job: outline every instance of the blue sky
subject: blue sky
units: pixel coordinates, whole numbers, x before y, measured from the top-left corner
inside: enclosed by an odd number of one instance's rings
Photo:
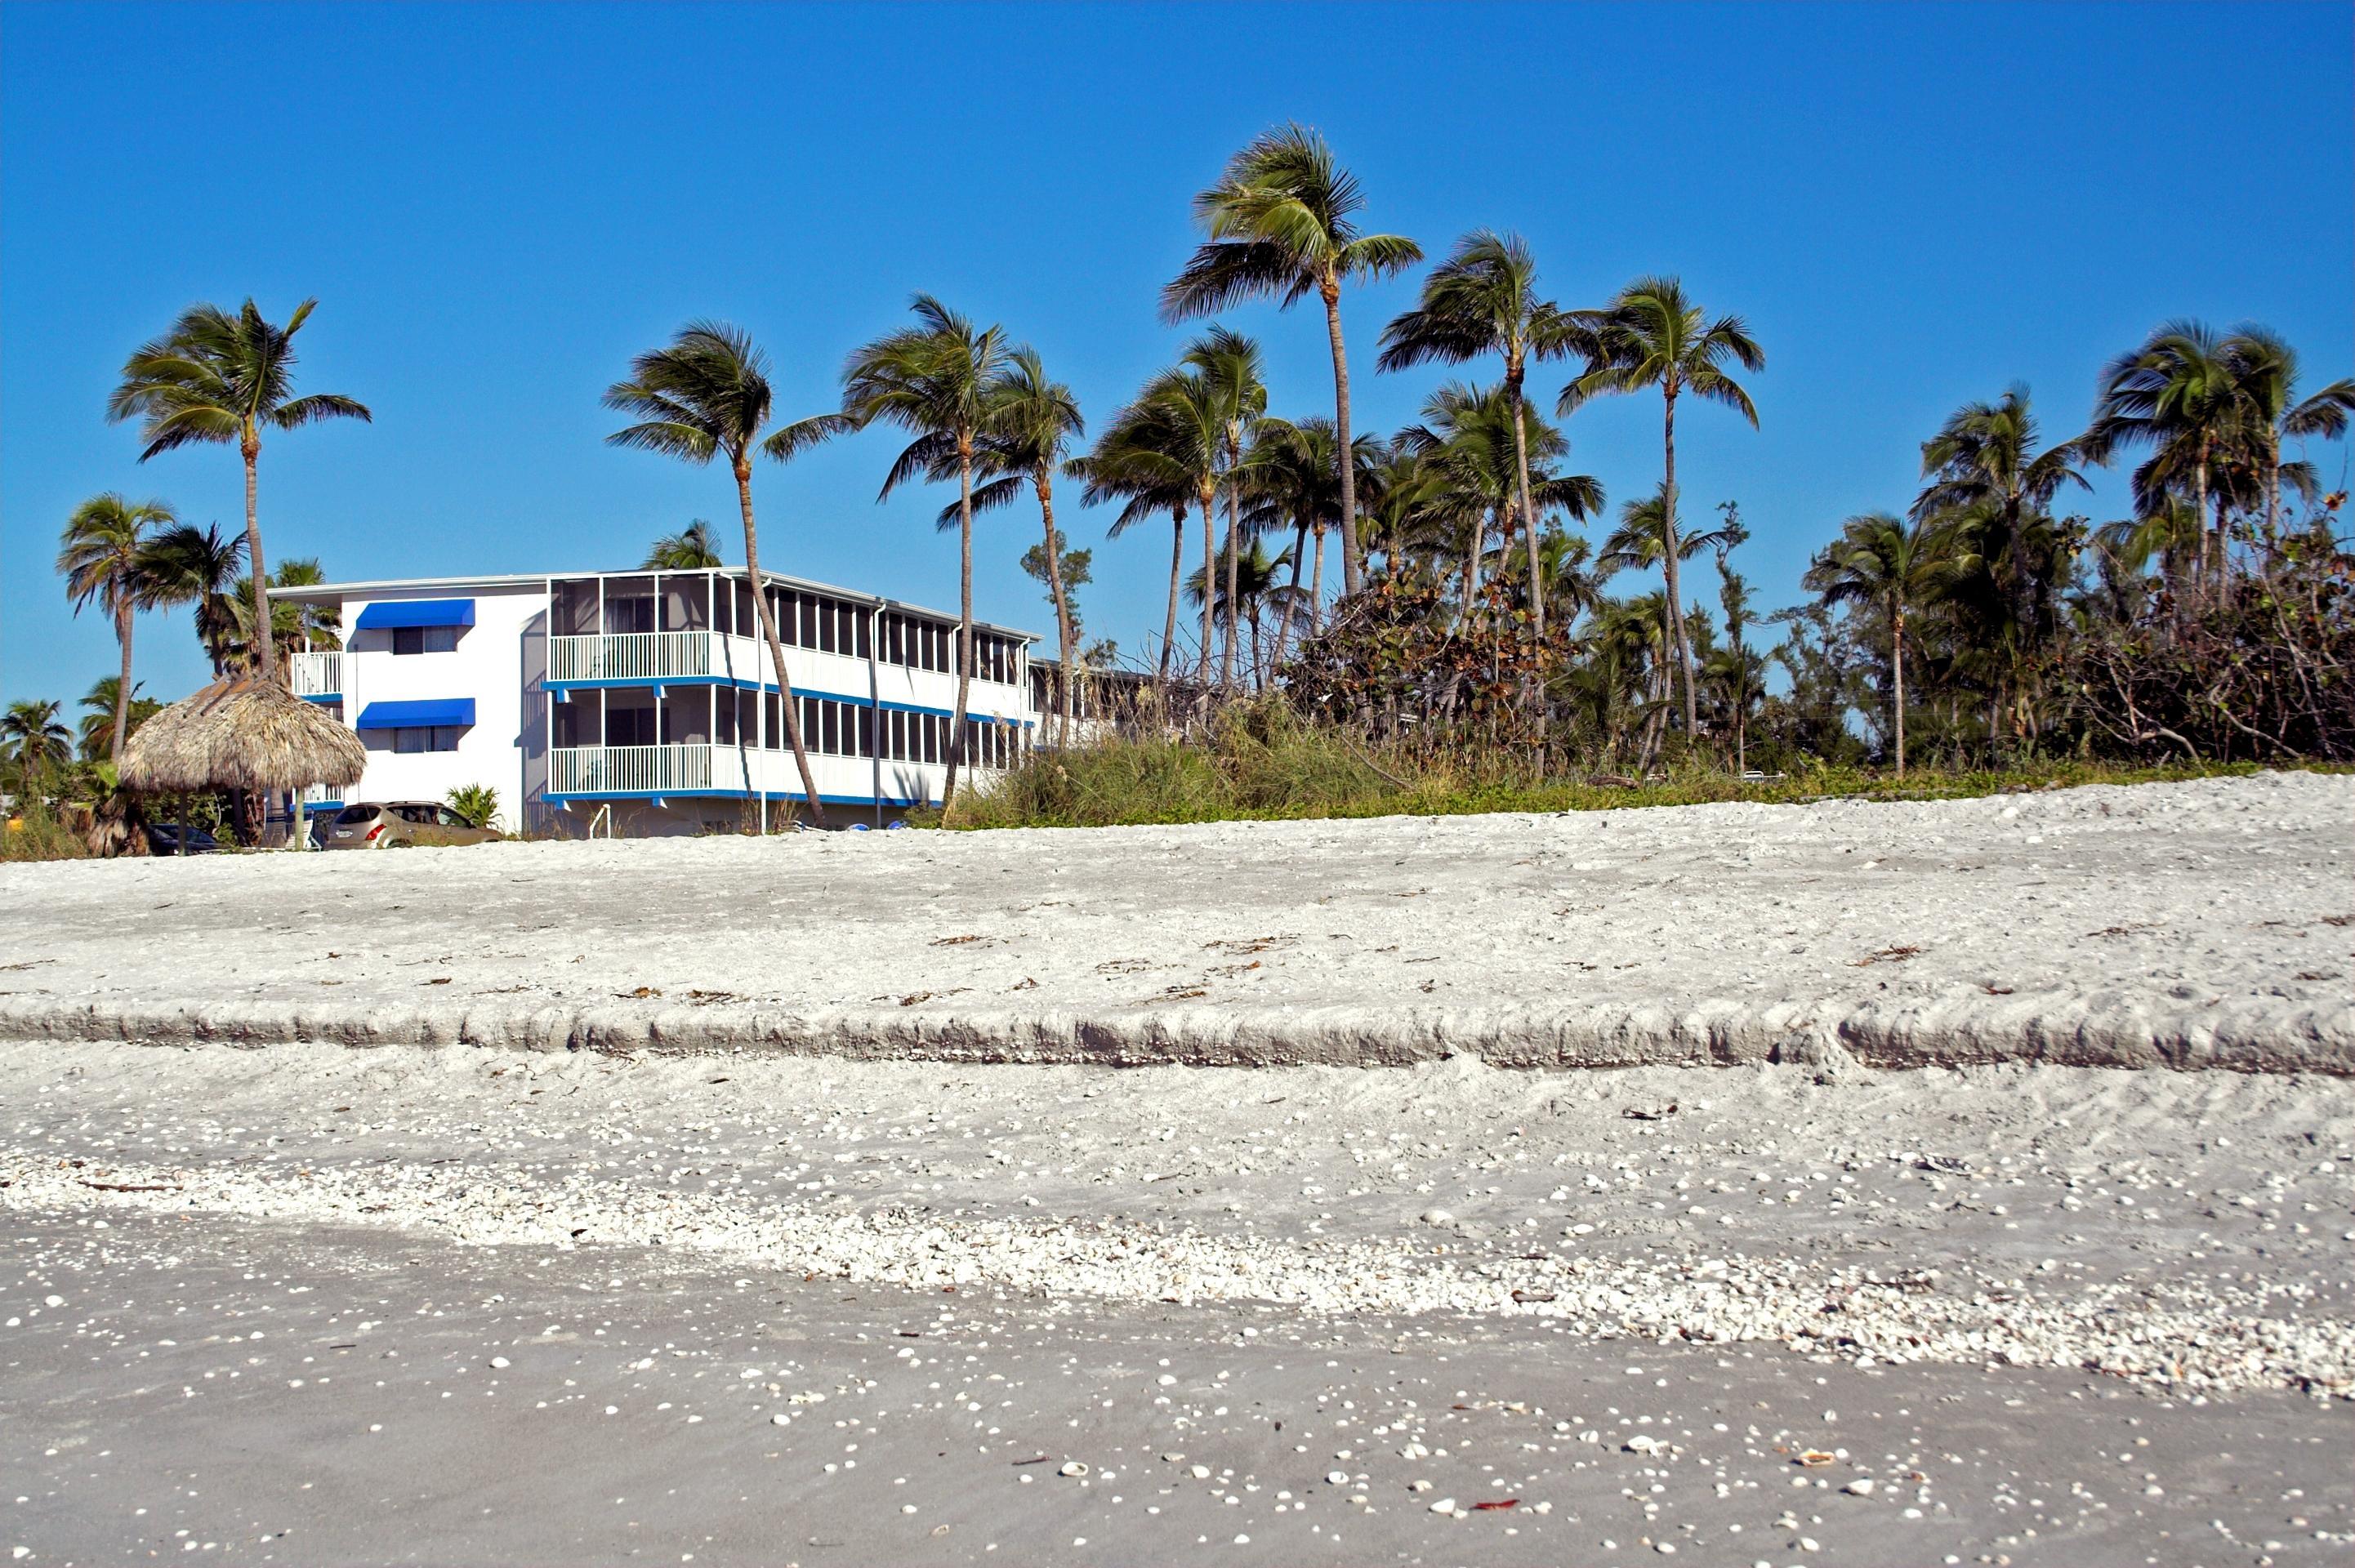
[[[1525,232],[1563,304],[1594,303],[1638,272],[1676,271],[1709,307],[1742,313],[1768,351],[1756,432],[1712,408],[1679,420],[1688,511],[1738,497],[1755,535],[1744,564],[1769,606],[1791,601],[1806,556],[1848,514],[1911,499],[1921,440],[1954,406],[2026,380],[2054,437],[2080,427],[2100,364],[2168,316],[2269,322],[2305,351],[2309,386],[2355,370],[2355,13],[2343,4],[2179,6],[1273,7],[112,6],[9,3],[0,19],[0,696],[76,696],[115,662],[104,619],[70,616],[49,559],[75,503],[109,488],[169,499],[191,521],[242,522],[234,450],[194,448],[139,465],[134,433],[102,418],[123,356],[192,302],[256,299],[274,319],[314,294],[298,387],[359,397],[377,418],[273,437],[262,455],[262,525],[272,557],[318,556],[336,577],[591,568],[634,563],[650,538],[699,515],[734,525],[726,473],[605,448],[601,389],[689,317],[718,315],[751,329],[772,355],[781,415],[830,408],[845,351],[899,323],[919,288],[1032,342],[1100,422],[1186,339],[1155,320],[1155,294],[1193,244],[1187,200],[1251,134],[1288,117],[1320,126],[1366,185],[1373,227],[1416,237],[1433,256],[1476,225]],[[756,477],[765,560],[783,569],[953,608],[956,556],[922,488],[874,503],[894,437],[876,430]],[[1070,511],[1067,532],[1097,550],[1088,628],[1140,652],[1166,593],[1167,533],[1101,538],[1109,516]],[[1658,482],[1657,402],[1623,398],[1571,419],[1574,469],[1600,476],[1615,505]],[[1412,278],[1347,298],[1360,428],[1395,429],[1442,375],[1372,373],[1380,326],[1412,299]],[[1316,316],[1253,306],[1229,318],[1265,343],[1276,412],[1330,412],[1329,365]],[[977,551],[980,613],[1043,630],[1052,621],[1017,564],[1037,519],[1019,510],[985,523]],[[153,695],[182,694],[204,670],[184,611],[141,624],[140,671]],[[2115,475],[2087,507],[2099,519],[2123,509]],[[2344,452],[2310,452],[2335,482]]]

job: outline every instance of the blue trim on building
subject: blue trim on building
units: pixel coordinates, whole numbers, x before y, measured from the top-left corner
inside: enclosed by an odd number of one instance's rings
[[[698,676],[646,677],[544,682],[547,692],[563,694],[590,689],[639,689],[714,685],[773,694],[779,689],[766,681],[751,682],[727,676]],[[953,709],[874,699],[797,685],[794,690],[796,696],[839,702],[856,707],[927,715],[946,718],[954,717]],[[970,719],[1007,726],[1034,726],[1034,722],[977,712],[967,714]]]
[[[716,789],[671,789],[666,790],[609,791],[544,795],[545,802],[561,808],[576,801],[602,801],[635,800],[711,799],[753,800],[761,798],[759,791]],[[821,792],[818,800],[824,805],[906,807],[935,803],[903,798],[828,794]],[[805,799],[796,792],[773,792],[766,798],[774,802],[786,803]]]
[[[357,630],[474,626],[475,608],[473,599],[448,599],[380,600],[370,603],[361,612],[355,625]]]
[[[475,722],[475,702],[472,697],[371,702],[364,706],[354,726],[359,730],[472,726]]]
[[[305,694],[303,700],[325,705],[340,705],[342,699],[340,693],[333,694]]]

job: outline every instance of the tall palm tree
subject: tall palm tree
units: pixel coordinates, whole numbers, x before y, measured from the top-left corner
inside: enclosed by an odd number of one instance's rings
[[[1852,600],[1871,604],[1886,613],[1890,630],[1890,667],[1896,770],[1901,779],[1905,771],[1905,633],[1908,612],[1933,600],[1966,564],[1955,552],[1954,534],[1935,523],[1907,523],[1883,511],[1851,517],[1844,524],[1842,536],[1821,550],[1802,578],[1804,586],[1828,605]]]
[[[1299,590],[1287,588],[1278,580],[1290,560],[1289,549],[1271,558],[1260,540],[1252,539],[1240,546],[1241,561],[1224,551],[1215,568],[1216,598],[1232,600],[1219,607],[1223,619],[1231,626],[1239,620],[1247,629],[1251,645],[1251,663],[1254,678],[1263,683],[1267,673],[1261,643],[1262,618],[1271,610],[1277,614],[1280,624],[1301,612]],[[1186,592],[1188,602],[1202,603],[1206,597],[1206,568],[1199,568],[1188,578]]]
[[[1741,317],[1728,314],[1710,322],[1673,276],[1636,279],[1602,309],[1568,313],[1562,342],[1585,355],[1585,368],[1562,392],[1557,410],[1564,415],[1593,396],[1659,388],[1664,405],[1664,479],[1662,488],[1666,547],[1662,559],[1668,599],[1673,606],[1681,604],[1677,534],[1676,412],[1678,398],[1686,394],[1732,407],[1755,429],[1758,418],[1751,397],[1728,369],[1733,364],[1753,373],[1764,371],[1765,356]],[[1683,677],[1684,716],[1689,735],[1698,724],[1690,642],[1679,611],[1671,615],[1677,662]]]
[[[110,759],[120,765],[122,746],[128,734],[128,713],[132,686],[133,622],[136,612],[155,604],[155,582],[149,570],[151,530],[176,526],[179,519],[166,503],[155,500],[134,503],[117,493],[106,493],[84,502],[74,511],[62,532],[56,568],[65,577],[67,592],[76,614],[95,599],[112,619],[119,649],[121,667],[110,734]]]
[[[1720,674],[1728,687],[1735,729],[1737,778],[1746,770],[1746,723],[1748,712],[1757,692],[1758,658],[1746,644],[1744,632],[1758,620],[1751,607],[1750,588],[1745,578],[1731,567],[1724,550],[1718,555],[1721,577],[1721,607],[1724,614],[1729,640]]]
[[[1665,486],[1649,496],[1623,503],[1619,524],[1604,540],[1596,564],[1605,577],[1623,569],[1661,568],[1668,579],[1670,556],[1680,565],[1708,549],[1724,550],[1733,539],[1730,527],[1678,535],[1671,523]],[[1689,645],[1681,626],[1677,599],[1671,595],[1663,598],[1663,645],[1674,658],[1678,650]]]
[[[1503,389],[1508,406],[1517,416],[1523,410],[1526,370],[1529,360],[1561,354],[1571,339],[1567,323],[1554,304],[1537,297],[1537,267],[1531,249],[1522,237],[1483,228],[1466,236],[1425,279],[1418,306],[1393,320],[1384,333],[1378,367],[1386,373],[1433,361],[1458,365],[1492,353],[1504,360]],[[1533,633],[1543,638],[1545,600],[1537,516],[1531,498],[1531,463],[1521,419],[1512,420],[1518,476],[1518,511],[1527,547]]]
[[[2198,578],[2221,580],[2223,557],[2221,524],[2210,520],[2212,471],[2219,458],[2245,429],[2252,412],[2235,355],[2223,336],[2200,322],[2186,319],[2162,323],[2139,347],[2114,358],[2102,373],[2092,424],[2078,444],[2088,461],[2107,465],[2122,449],[2149,447],[2153,454],[2132,475],[2137,512],[2153,515],[2164,510],[2158,497],[2170,489],[2186,492],[2203,524]]]
[[[1554,475],[1551,463],[1569,453],[1569,441],[1521,403],[1513,402],[1501,387],[1477,387],[1450,381],[1433,392],[1423,409],[1423,422],[1400,432],[1399,444],[1423,458],[1411,509],[1420,513],[1427,524],[1462,542],[1462,610],[1468,615],[1478,584],[1478,569],[1489,532],[1503,530],[1516,511],[1523,455],[1530,459],[1532,504],[1541,514],[1557,510],[1581,521],[1604,504],[1601,485],[1590,475]]]
[[[32,792],[37,779],[63,762],[69,754],[70,733],[59,720],[60,704],[53,700],[22,699],[12,703],[0,719],[0,749],[16,766],[28,793]]]
[[[143,567],[154,608],[162,609],[186,604],[194,606],[195,631],[217,678],[227,671],[240,617],[235,596],[245,587],[242,573],[246,546],[243,537],[224,535],[216,524],[201,528],[183,523],[156,535],[147,546]]]
[[[1082,504],[1094,505],[1119,499],[1124,508],[1107,530],[1107,537],[1117,537],[1136,522],[1167,512],[1173,524],[1172,559],[1165,624],[1158,663],[1158,679],[1166,684],[1170,677],[1184,563],[1186,515],[1195,495],[1186,455],[1192,440],[1167,405],[1144,397],[1114,414],[1089,452],[1066,463],[1066,473],[1083,482]]]
[[[2264,534],[2270,553],[2278,536],[2280,495],[2285,469],[2281,457],[2282,440],[2318,437],[2338,439],[2345,433],[2355,412],[2355,378],[2341,378],[2302,400],[2296,395],[2300,365],[2295,349],[2279,334],[2261,325],[2243,324],[2228,338],[2225,351],[2234,363],[2243,395],[2254,413],[2253,454],[2263,475],[2264,509]]]
[[[724,456],[735,479],[745,545],[746,574],[779,690],[783,723],[814,823],[825,825],[824,805],[804,743],[783,643],[759,565],[757,525],[750,484],[753,450],[771,415],[773,397],[765,356],[743,331],[720,322],[696,321],[684,327],[667,345],[634,357],[630,376],[611,386],[602,397],[605,407],[642,420],[605,438],[609,445],[661,453],[699,466]],[[770,439],[764,449],[783,461],[795,450],[788,430]]]
[[[1196,367],[1176,367],[1159,374],[1142,391],[1132,418],[1154,433],[1152,444],[1124,447],[1122,459],[1128,471],[1140,478],[1150,475],[1165,482],[1183,482],[1189,490],[1201,519],[1203,570],[1215,571],[1218,552],[1214,519],[1215,497],[1225,469],[1224,452],[1229,396],[1212,372]],[[1198,680],[1206,690],[1210,684],[1216,609],[1214,596],[1203,598]]]
[[[258,465],[263,429],[290,429],[336,417],[372,421],[369,408],[349,397],[322,394],[291,397],[294,337],[316,305],[315,298],[303,302],[282,327],[267,322],[250,298],[235,316],[209,303],[190,307],[167,334],[142,346],[128,358],[108,408],[110,420],[143,418],[141,462],[165,451],[197,442],[236,443],[244,462],[246,518],[245,550],[252,576],[251,621],[267,624],[265,559],[258,523]],[[265,681],[276,677],[267,638],[260,645],[257,673]]]
[[[990,394],[1015,351],[997,324],[983,329],[930,295],[919,293],[911,302],[918,324],[886,334],[854,352],[843,371],[843,419],[859,429],[879,420],[900,427],[916,437],[896,460],[883,484],[879,502],[903,482],[921,476],[937,482],[954,475],[959,485],[960,575],[959,671],[943,801],[944,813],[953,800],[964,757],[974,645],[972,529],[974,480],[990,413]]]
[[[712,523],[697,517],[678,533],[658,536],[650,546],[641,568],[649,570],[687,571],[720,567],[723,564]]]
[[[1011,353],[986,387],[984,425],[980,446],[982,471],[994,476],[971,493],[970,508],[976,513],[1011,503],[1027,482],[1040,509],[1044,535],[1043,565],[1057,620],[1060,679],[1059,745],[1068,747],[1073,714],[1077,630],[1064,583],[1062,541],[1055,522],[1051,481],[1064,462],[1069,441],[1084,433],[1084,423],[1076,397],[1068,387],[1048,377],[1039,354],[1026,345]],[[957,522],[955,506],[943,509],[943,526]]]
[[[1265,414],[1267,397],[1258,344],[1223,326],[1216,326],[1188,345],[1179,362],[1202,373],[1220,405],[1221,433],[1220,455],[1226,515],[1223,555],[1231,578],[1220,599],[1224,635],[1221,657],[1221,684],[1231,685],[1237,650],[1237,586],[1233,579],[1240,559],[1237,534],[1241,525],[1240,488],[1248,453]]]
[[[1208,237],[1162,295],[1162,316],[1170,323],[1217,313],[1245,298],[1273,298],[1285,309],[1313,291],[1324,304],[1335,380],[1336,448],[1341,493],[1345,589],[1355,593],[1362,580],[1353,471],[1338,455],[1353,451],[1348,363],[1338,301],[1344,282],[1393,274],[1422,260],[1420,246],[1402,236],[1359,234],[1355,218],[1365,202],[1355,177],[1340,166],[1321,133],[1292,122],[1262,134],[1231,158],[1218,182],[1195,196],[1194,216]]]
[[[1336,428],[1329,418],[1311,416],[1295,421],[1271,418],[1263,422],[1246,465],[1249,476],[1245,520],[1250,535],[1288,529],[1295,535],[1290,555],[1290,588],[1308,635],[1314,636],[1320,624],[1326,538],[1338,527],[1340,502]],[[1384,457],[1383,443],[1369,434],[1356,438],[1357,493],[1370,502],[1379,482],[1374,471]],[[1294,617],[1279,623],[1273,662],[1282,664]],[[1301,588],[1304,563],[1313,555],[1314,567],[1308,588]]]

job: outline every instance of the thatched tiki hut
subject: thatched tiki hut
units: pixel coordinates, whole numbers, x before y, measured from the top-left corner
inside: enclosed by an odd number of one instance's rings
[[[124,786],[144,793],[185,793],[235,789],[257,800],[316,785],[347,786],[359,780],[367,758],[359,738],[318,705],[297,697],[283,686],[250,677],[229,675],[155,714],[133,734],[124,749],[120,774]],[[296,848],[305,840],[298,810],[290,817],[290,835]]]

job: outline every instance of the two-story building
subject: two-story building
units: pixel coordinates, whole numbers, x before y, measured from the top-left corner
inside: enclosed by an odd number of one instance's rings
[[[608,830],[627,835],[775,828],[804,801],[804,787],[784,734],[780,689],[759,622],[753,586],[742,569],[437,578],[329,584],[272,589],[272,598],[332,609],[342,648],[294,655],[295,694],[336,708],[368,747],[368,769],[346,800],[440,801],[459,786],[487,785],[499,793],[501,826],[510,832]],[[956,686],[957,622],[954,615],[766,572],[762,588],[780,630],[805,751],[830,821],[879,825],[942,797]],[[1014,762],[1036,735],[1026,631],[977,623],[966,735],[966,765],[983,775]]]

